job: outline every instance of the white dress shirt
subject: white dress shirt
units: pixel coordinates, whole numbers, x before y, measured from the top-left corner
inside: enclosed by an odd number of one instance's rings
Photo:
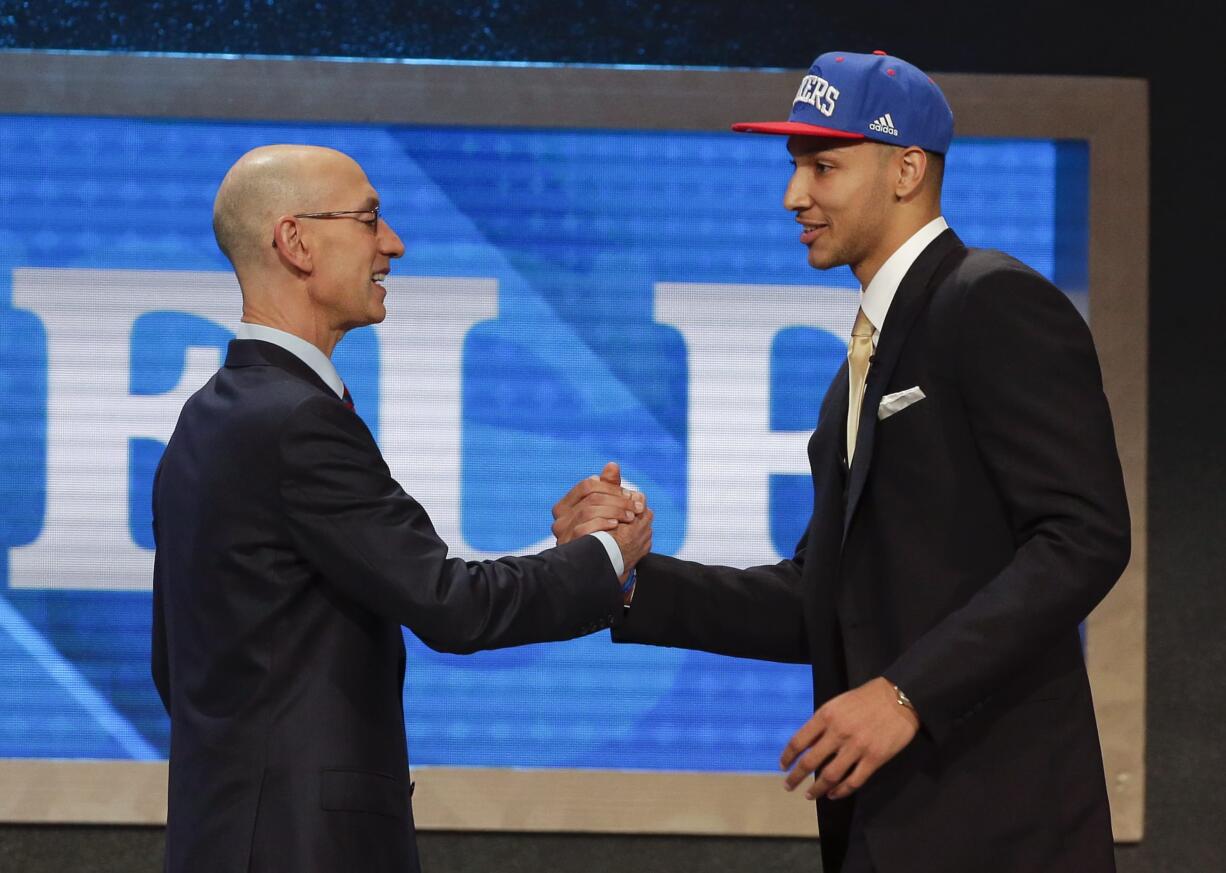
[[[878,345],[881,329],[902,279],[925,248],[949,226],[944,218],[939,216],[917,231],[884,262],[866,288],[862,289],[860,306],[873,328],[871,339],[874,351]],[[863,386],[849,383],[849,401],[846,426],[849,445],[853,426],[858,425],[852,419],[858,405],[854,400],[854,392],[863,390]],[[851,346],[849,343],[848,355],[850,367]]]
[[[887,259],[870,282],[867,288],[862,289],[861,308],[873,326],[872,340],[875,349],[878,344],[881,328],[900,284],[903,278],[919,256],[929,244],[948,228],[946,220],[939,216],[918,230]]]
[[[244,322],[240,322],[235,337],[241,340],[256,340],[271,343],[293,354],[314,371],[329,388],[340,398],[344,396],[345,388],[343,381],[328,356],[313,344],[298,336],[269,326]],[[608,555],[616,575],[620,577],[624,571],[624,563],[620,548],[612,535],[604,531],[592,533],[604,547]]]

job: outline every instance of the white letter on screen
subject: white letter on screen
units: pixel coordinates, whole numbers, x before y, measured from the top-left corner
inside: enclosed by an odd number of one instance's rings
[[[498,318],[498,281],[490,278],[409,277],[388,279],[388,297],[394,301],[394,314],[375,328],[381,349],[380,392],[381,410],[380,443],[393,477],[425,508],[440,538],[449,545],[452,553],[469,561],[501,558],[506,552],[484,552],[470,546],[462,536],[461,501],[462,356],[465,337],[476,323]],[[555,545],[552,536],[518,551],[522,554],[534,553]],[[547,529],[547,519],[542,520],[542,529]]]
[[[679,329],[687,345],[689,373],[689,448],[687,533],[677,555],[681,559],[743,567],[780,560],[771,543],[768,480],[771,474],[808,474],[807,443],[812,430],[779,432],[770,430],[770,351],[777,332],[788,327],[809,326],[846,338],[858,307],[857,295],[848,289],[822,286],[739,285],[658,282],[655,286],[655,319]]]
[[[129,441],[138,437],[167,442],[185,400],[221,366],[216,348],[187,348],[183,373],[175,389],[159,395],[133,395],[129,392],[131,335],[135,321],[148,312],[171,311],[194,315],[233,330],[240,316],[240,295],[235,278],[230,273],[64,269],[20,269],[13,272],[13,306],[34,312],[47,330],[47,442],[46,507],[42,529],[36,541],[10,550],[10,587],[21,588],[137,590],[151,588],[154,553],[132,541],[128,518]]]

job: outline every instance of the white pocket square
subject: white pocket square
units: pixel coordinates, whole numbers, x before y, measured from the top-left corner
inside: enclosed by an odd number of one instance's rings
[[[883,420],[895,414],[925,398],[925,394],[920,387],[916,386],[905,390],[884,396],[880,402],[878,410],[878,419]]]

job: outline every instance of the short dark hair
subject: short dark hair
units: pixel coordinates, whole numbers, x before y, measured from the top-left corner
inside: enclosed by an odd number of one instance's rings
[[[924,150],[928,158],[929,172],[933,174],[938,190],[942,188],[945,168],[945,155],[935,152]]]

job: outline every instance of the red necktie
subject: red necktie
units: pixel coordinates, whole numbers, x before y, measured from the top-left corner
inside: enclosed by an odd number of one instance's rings
[[[355,405],[351,395],[347,387],[343,385],[343,392],[342,401],[350,410],[355,410]]]

